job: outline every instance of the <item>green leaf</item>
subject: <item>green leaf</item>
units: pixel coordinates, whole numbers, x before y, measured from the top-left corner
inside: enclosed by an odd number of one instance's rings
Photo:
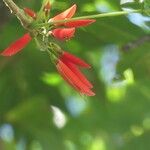
[[[57,73],[45,73],[42,77],[43,82],[44,82],[49,85],[54,86],[56,86],[60,84],[61,80],[61,78],[59,74]]]

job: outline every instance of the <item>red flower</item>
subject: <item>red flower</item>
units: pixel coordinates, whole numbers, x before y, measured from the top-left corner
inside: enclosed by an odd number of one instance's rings
[[[79,69],[79,67],[83,67],[87,68],[87,67],[89,68],[90,66],[82,60],[75,56],[67,52],[63,52],[63,53],[58,60],[57,64],[56,65],[58,71],[65,81],[66,81],[75,89],[82,94],[89,96],[93,96],[96,94],[91,90],[93,87],[91,83],[88,80],[82,73]]]
[[[91,66],[84,61],[77,57],[67,52],[64,52],[62,56],[59,58],[63,60],[67,60],[76,65],[84,68],[91,68]]]
[[[51,8],[50,2],[48,1],[44,6],[43,11],[44,11],[46,16],[48,16],[49,13]]]
[[[54,22],[55,21],[67,19],[73,17],[76,11],[77,6],[76,5],[75,3],[73,6],[72,6],[68,9],[61,13],[50,19],[50,21]]]
[[[26,34],[22,37],[13,43],[0,54],[3,56],[11,56],[17,53],[23,49],[31,40],[32,39],[29,33]]]
[[[90,24],[95,22],[96,21],[91,19],[88,19],[84,20],[78,20],[64,23],[66,24],[63,24],[67,27],[77,27],[86,26]]]
[[[50,2],[48,1],[45,5],[43,9],[45,12],[49,12],[51,8]]]
[[[14,55],[20,51],[30,42],[32,38],[29,33],[26,33],[25,35],[16,41],[14,42],[0,54],[0,55],[5,56],[10,56]],[[37,16],[35,12],[32,10],[28,8],[24,8],[24,11],[26,14],[34,19],[36,19]]]
[[[77,20],[64,23],[57,23],[55,24],[56,28],[58,26],[63,26],[69,28],[74,28],[84,26],[86,26],[96,21],[92,19],[85,19],[83,20]],[[49,22],[53,22],[61,20],[69,19],[73,17],[76,11],[77,6],[76,5],[75,3],[74,5],[70,7],[70,8],[59,14],[49,20]],[[56,30],[56,29],[55,29],[51,31],[55,38],[59,39],[64,40],[72,38],[75,32],[76,31],[69,33],[71,32],[67,32],[63,29],[61,28],[57,29],[59,30],[59,32],[57,32],[57,35],[55,34]],[[58,38],[63,36],[61,35],[64,34],[66,35],[64,36],[68,38]]]
[[[37,17],[36,13],[32,10],[28,8],[24,8],[24,11],[26,14],[34,19],[38,18]]]
[[[76,11],[76,5],[73,5],[73,6],[49,20],[48,22],[52,22],[54,23],[50,26],[51,30],[53,27],[53,31],[49,31],[46,26],[46,25],[41,27],[35,26],[35,29],[32,30],[32,28],[29,30],[36,40],[38,46],[43,50],[47,51],[50,55],[51,57],[55,56],[53,60],[57,59],[56,66],[58,71],[63,78],[74,88],[80,93],[89,96],[94,96],[95,94],[92,90],[93,86],[80,70],[80,67],[85,68],[90,68],[90,65],[85,62],[79,58],[67,52],[62,51],[60,47],[55,43],[50,41],[50,39],[46,36],[51,35],[60,40],[65,40],[69,39],[73,37],[75,32],[75,28],[83,26],[86,26],[96,21],[91,19],[89,19],[69,21],[62,23],[58,21],[62,20],[69,19],[73,17]],[[0,55],[5,56],[11,56],[17,53],[23,49],[32,39],[30,35],[30,33],[26,33],[23,37],[14,42],[0,54]],[[40,11],[38,15],[32,10],[28,8],[24,8],[24,11],[26,14],[34,19],[38,19],[39,20],[35,23],[41,23],[40,18],[42,22],[43,20],[42,18],[44,14],[46,19],[47,17],[48,19],[48,14],[50,10],[51,6],[49,0],[42,8],[43,12]],[[45,19],[44,22],[45,24]]]
[[[92,19],[86,19],[84,20],[77,20],[64,23],[57,23],[56,22],[55,27],[61,26],[68,27],[66,28],[60,28],[54,29],[51,31],[49,31],[50,35],[52,35],[59,40],[67,40],[73,37],[75,33],[75,28],[83,26],[86,26],[96,21]],[[74,5],[70,7],[70,8],[59,14],[49,20],[49,22],[53,22],[61,20],[69,19],[73,17],[76,11],[77,6],[76,5],[75,3]],[[37,17],[36,13],[32,10],[28,8],[24,8],[24,10],[26,14],[34,19],[38,18]],[[49,0],[44,6],[43,11],[45,11],[45,15],[47,16],[50,10],[51,6]]]
[[[75,28],[57,28],[59,29],[55,29],[49,32],[51,34],[56,38],[60,40],[65,40],[69,39],[73,37],[75,32]]]

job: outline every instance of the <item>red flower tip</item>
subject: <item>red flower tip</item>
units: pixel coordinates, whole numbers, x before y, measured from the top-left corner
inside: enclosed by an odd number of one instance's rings
[[[75,3],[74,5],[70,7],[70,8],[59,14],[52,18],[51,21],[65,20],[63,19],[68,18],[74,17],[72,16],[75,14],[77,6],[76,5]]]
[[[51,7],[49,0],[44,7],[44,11],[50,11]]]
[[[90,24],[95,22],[96,20],[91,19],[88,19],[84,20],[79,20],[68,22],[67,21],[64,25],[67,27],[77,27],[86,26]]]
[[[93,88],[93,86],[88,80],[80,71],[76,65],[66,60],[62,61],[71,69],[73,73],[77,75],[78,77],[87,87],[92,88]]]
[[[13,43],[0,54],[3,56],[11,56],[17,53],[25,47],[31,40],[32,39],[29,33],[26,34],[22,37]]]
[[[59,57],[57,62],[56,65],[58,71],[65,81],[66,81],[76,90],[80,93],[89,96],[93,96],[96,94],[91,90],[93,87],[93,85],[88,80],[82,73],[79,69],[78,67],[80,66],[85,67],[89,67],[89,65],[87,64],[82,60],[73,55],[68,53],[69,52],[63,52],[61,56],[62,57]]]
[[[51,8],[50,2],[48,1],[45,5],[43,9],[43,11],[44,11],[46,16],[48,16],[49,13]]]
[[[67,28],[61,29],[63,28],[57,28],[59,29],[55,29],[51,31],[53,36],[59,40],[67,40],[73,37],[75,32],[75,28]]]
[[[35,12],[32,10],[28,8],[24,8],[24,11],[26,14],[34,19],[36,19],[37,16]]]
[[[78,69],[78,73],[74,70],[76,69],[68,65],[71,64],[71,65],[73,64],[68,62],[67,64],[67,60],[63,62],[64,61],[58,60],[58,62],[56,66],[58,71],[65,81],[69,82],[67,83],[69,84],[76,90],[82,94],[89,96],[93,96],[96,94],[91,90],[91,86],[90,88],[88,84],[88,87],[86,82],[85,84],[85,81],[81,80],[81,73]],[[82,76],[85,78],[83,75]]]
[[[59,58],[63,60],[68,60],[74,64],[84,68],[91,68],[91,66],[84,61],[77,57],[67,52],[64,52],[62,56]]]

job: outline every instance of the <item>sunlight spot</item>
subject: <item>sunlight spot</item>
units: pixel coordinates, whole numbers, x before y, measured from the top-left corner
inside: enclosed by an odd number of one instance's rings
[[[96,0],[95,3],[97,10],[97,11],[104,12],[102,13],[106,12],[110,12],[116,9],[107,1],[105,0],[98,1],[100,0]]]
[[[143,0],[139,0],[140,3],[143,3],[145,1]]]
[[[134,24],[140,27],[145,30],[150,31],[150,28],[148,24],[150,23],[150,17],[143,16],[142,14],[137,13],[133,13],[128,15],[128,19]],[[124,8],[122,9],[128,11],[132,10],[133,9]]]
[[[119,60],[120,56],[118,48],[116,45],[111,45],[104,47],[104,51],[100,61],[100,65],[101,71],[100,73],[102,78],[106,84],[111,84],[113,81],[115,77],[116,79],[117,75],[116,70],[117,64]]]
[[[121,0],[120,2],[121,6],[122,4],[134,2],[134,0]]]
[[[121,98],[125,96],[126,90],[125,86],[125,82],[121,81],[120,82],[113,84],[109,86],[108,85],[106,92],[107,90],[107,95],[108,99],[112,102],[117,102],[121,100]]]
[[[124,73],[125,81],[126,81],[128,85],[130,85],[134,83],[134,75],[132,70],[130,69],[128,69],[124,71]]]
[[[142,127],[138,126],[132,126],[131,129],[132,134],[135,136],[140,136],[144,133],[144,129]]]
[[[87,107],[88,103],[88,101],[83,101],[83,99],[76,97],[69,97],[66,101],[66,105],[71,115],[75,117],[79,116]]]
[[[85,12],[90,12],[95,11],[95,8],[93,4],[89,3],[86,4],[86,2],[83,6],[82,11]]]
[[[52,106],[51,107],[53,114],[53,122],[56,126],[57,127],[61,129],[62,128],[66,125],[67,120],[65,115],[58,107]]]
[[[14,132],[12,126],[9,124],[5,124],[1,126],[0,129],[0,138],[5,141],[10,142],[14,139]]]
[[[42,77],[42,81],[47,84],[53,86],[57,86],[61,81],[61,77],[56,73],[44,73],[44,75]]]
[[[101,77],[103,80],[106,86],[106,94],[109,100],[113,102],[116,102],[122,100],[122,96],[123,98],[126,92],[126,81],[121,78],[117,73],[117,65],[120,58],[120,54],[117,46],[115,45],[110,45],[106,47],[104,47],[104,51],[100,61],[101,70],[100,73]]]
[[[109,45],[109,46],[104,47],[104,51],[102,56],[100,60],[100,69],[101,67],[100,75],[102,79],[106,86],[106,95],[110,101],[115,102],[121,101],[125,95],[126,94],[126,90],[128,86],[128,85],[132,85],[134,82],[134,76],[133,72],[130,68],[124,71],[123,76],[125,77],[123,77],[117,73],[117,65],[119,61],[120,57],[120,54],[117,46],[113,45]]]
[[[106,150],[106,146],[104,140],[100,138],[96,138],[95,141],[94,139],[89,149],[90,150]]]

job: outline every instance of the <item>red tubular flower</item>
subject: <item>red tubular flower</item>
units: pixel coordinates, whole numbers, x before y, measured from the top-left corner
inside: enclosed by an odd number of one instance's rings
[[[44,9],[43,9],[45,12],[50,11],[51,7],[49,0],[44,7]]]
[[[58,71],[65,81],[66,81],[75,89],[82,94],[89,96],[94,96],[95,94],[91,89],[93,86],[92,85],[87,79],[81,72],[78,67],[81,65],[76,65],[78,64],[73,62],[77,62],[77,59],[74,60],[76,61],[70,61],[69,57],[67,58],[66,55],[67,54],[69,53],[64,52],[59,59],[56,65]],[[81,60],[83,63],[84,61],[80,59],[78,57],[78,60]],[[74,58],[77,58],[75,55]],[[68,55],[71,56],[69,55],[73,56],[70,54]]]
[[[70,8],[59,14],[52,18],[51,21],[53,21],[64,20],[64,19],[73,17],[73,15],[74,15],[76,11],[76,7],[77,7],[75,3],[74,5],[70,7]]]
[[[61,60],[67,60],[76,65],[84,68],[91,68],[91,66],[84,61],[77,57],[67,52],[63,52],[63,55],[61,56],[60,57]]]
[[[70,7],[70,8],[59,14],[49,20],[49,22],[53,22],[61,20],[69,19],[73,17],[76,11],[77,6],[76,5],[75,3],[74,5]],[[95,22],[95,20],[91,19],[86,19],[82,20],[77,20],[64,23],[56,23],[55,26],[64,26],[70,28],[75,28],[83,26],[86,26],[90,24]],[[66,31],[63,29],[57,29],[59,30],[54,30],[53,36],[58,39],[64,40],[69,39],[67,38],[63,38],[62,35],[64,34],[65,37],[67,33],[67,36],[68,38],[68,34],[70,39],[72,37],[74,36],[70,33],[70,34],[67,32],[70,32],[69,30],[67,31],[66,29]],[[74,35],[75,32],[76,31],[72,31]]]
[[[74,72],[72,73],[76,74],[81,81],[85,83],[84,84],[90,88],[93,88],[93,86],[88,80],[80,71],[78,67],[72,63],[71,63],[68,61],[62,61]]]
[[[32,10],[28,8],[24,8],[24,11],[26,14],[34,19],[36,19],[37,16],[35,12]]]
[[[69,19],[73,17],[76,11],[77,6],[76,5],[75,3],[74,5],[70,7],[70,8],[54,17],[50,19],[50,22],[58,21],[60,20]],[[82,20],[78,20],[72,21],[65,23],[63,23],[64,26],[69,27],[75,27],[86,26],[96,21],[97,20],[91,19],[86,19]],[[62,25],[62,23],[58,23],[55,25]]]
[[[26,34],[22,37],[13,43],[0,54],[3,56],[11,56],[17,53],[23,49],[31,40],[32,39],[29,33]]]
[[[45,5],[43,9],[43,11],[44,11],[46,16],[48,16],[49,13],[51,8],[50,2],[48,1]]]
[[[95,22],[95,20],[91,19],[88,19],[84,20],[79,20],[68,22],[65,23],[64,26],[69,27],[77,27],[86,26],[90,24]]]
[[[26,14],[34,19],[39,19],[36,22],[37,26],[42,20],[42,24],[38,27],[38,26],[33,29],[34,28],[27,28],[35,38],[38,45],[41,49],[46,51],[51,54],[50,55],[50,56],[54,56],[52,60],[56,60],[56,67],[58,71],[65,81],[66,81],[75,89],[81,94],[83,94],[87,96],[94,96],[95,94],[92,90],[93,86],[90,82],[80,70],[80,67],[85,68],[91,68],[89,67],[91,66],[81,59],[67,52],[62,51],[60,47],[56,43],[52,42],[51,43],[47,37],[49,34],[60,40],[67,40],[73,37],[75,32],[75,28],[83,26],[86,26],[94,22],[95,22],[95,20],[89,19],[80,20],[68,21],[62,23],[58,21],[62,20],[69,19],[73,17],[76,11],[77,6],[75,4],[71,7],[63,12],[57,15],[48,21],[48,23],[53,22],[53,24],[49,24],[52,30],[47,33],[47,27],[45,23],[45,19],[46,19],[48,18],[49,14],[48,14],[51,8],[50,2],[48,0],[43,7],[43,4],[41,9],[43,12],[40,11],[39,15],[37,16],[35,12],[32,10],[28,8],[24,8],[24,11]],[[14,55],[23,49],[32,39],[30,35],[30,33],[26,33],[26,34],[16,41],[14,42],[0,54],[0,55],[5,56],[10,56]],[[43,15],[45,18],[44,20],[42,19]]]
[[[67,28],[61,29],[63,28],[57,28],[59,29],[55,29],[51,31],[52,35],[56,38],[60,40],[67,40],[73,37],[75,32],[75,28]]]

